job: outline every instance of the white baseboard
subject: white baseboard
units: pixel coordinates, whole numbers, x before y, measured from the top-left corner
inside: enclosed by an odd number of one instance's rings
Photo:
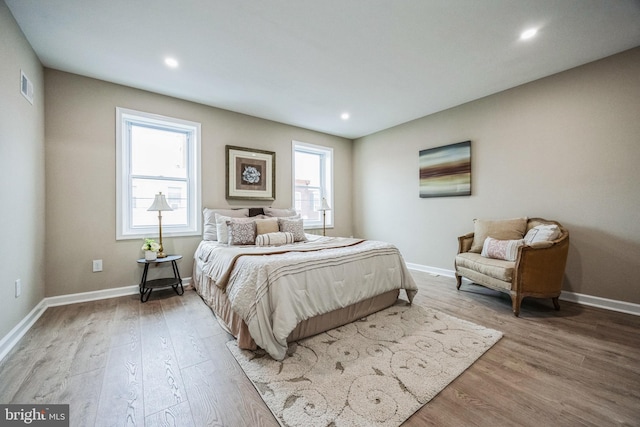
[[[582,305],[591,306],[604,309],[640,316],[640,304],[633,303],[605,298],[577,293],[566,291],[562,291],[561,295],[558,299],[565,301],[577,303]],[[455,277],[455,271],[411,263],[407,263],[407,267],[411,270],[425,272],[434,276]],[[463,283],[470,283],[472,282],[463,277]]]
[[[135,294],[139,293],[139,285],[133,285],[124,287],[95,291],[71,294],[49,297],[45,298],[47,307],[65,305],[98,300],[118,297]]]
[[[640,316],[640,304],[633,303],[594,296],[577,293],[567,291],[563,291],[559,299],[584,305],[630,314]]]
[[[455,274],[453,270],[450,270],[416,264],[412,263],[405,263],[410,270],[414,270],[428,273],[435,276],[455,277]]]
[[[45,311],[47,307],[45,298],[33,308],[29,314],[24,318],[6,335],[0,340],[0,360],[1,362],[4,358],[19,341],[23,336],[33,325]]]
[[[0,341],[0,360],[1,362],[4,358],[40,317],[45,311],[49,307],[71,304],[90,301],[112,298],[129,295],[139,294],[139,285],[133,285],[124,287],[72,294],[50,297],[46,297],[37,304],[25,318],[21,321],[5,336]],[[189,277],[182,279],[184,287],[188,289],[190,287],[192,279]]]

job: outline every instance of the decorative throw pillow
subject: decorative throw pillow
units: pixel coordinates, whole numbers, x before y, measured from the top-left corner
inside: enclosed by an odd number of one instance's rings
[[[489,237],[487,237],[484,242],[482,250],[481,256],[485,257],[510,261],[514,261],[516,260],[519,247],[524,245],[525,243],[524,239],[514,240],[499,240]]]
[[[292,233],[288,232],[273,232],[271,233],[261,234],[257,235],[255,242],[255,246],[274,246],[286,244],[294,243],[294,237]]]
[[[224,216],[216,213],[216,221],[217,239],[219,243],[228,244],[228,230],[227,221],[232,220],[236,222],[242,222],[246,223],[249,222],[253,223],[255,219],[251,218],[236,218]]]
[[[229,217],[248,217],[249,209],[215,209],[203,208],[203,240],[212,241],[218,240],[217,235],[216,218],[215,214],[223,215]]]
[[[297,216],[297,212],[293,209],[278,209],[269,207],[265,207],[264,209],[263,207],[264,213],[264,214],[270,217],[293,217]]]
[[[303,223],[303,219],[298,219],[278,218],[280,232],[288,232],[292,233],[296,242],[301,241],[306,241],[307,239],[305,235]]]
[[[516,218],[504,220],[474,220],[474,239],[471,247],[470,252],[481,253],[485,239],[489,237],[500,240],[517,240],[523,238],[526,230],[527,222],[527,217],[522,218]]]
[[[228,240],[228,245],[253,245],[256,239],[255,228],[255,223],[252,221],[247,222],[234,220],[226,221],[227,226]]]
[[[545,241],[550,241],[554,240],[560,236],[560,228],[555,224],[550,224],[546,225],[539,225],[534,227],[527,232],[524,238],[525,242],[529,245],[540,242]]]
[[[268,233],[272,233],[279,232],[279,226],[277,218],[270,218],[266,219],[255,219],[256,225],[256,234],[259,235]]]

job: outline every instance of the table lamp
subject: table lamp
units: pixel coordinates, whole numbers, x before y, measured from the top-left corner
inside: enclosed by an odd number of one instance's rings
[[[326,236],[326,211],[331,210],[330,206],[328,204],[327,200],[323,196],[321,206],[319,210],[322,211],[323,215],[323,236]]]
[[[173,210],[166,200],[165,196],[160,191],[155,197],[154,201],[147,211],[158,211],[159,229],[159,249],[157,255],[158,258],[163,258],[167,256],[164,252],[162,238],[162,218],[161,211],[171,211]]]

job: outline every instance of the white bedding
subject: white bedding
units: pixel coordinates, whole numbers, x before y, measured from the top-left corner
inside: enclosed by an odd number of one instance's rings
[[[232,309],[242,317],[257,345],[263,348],[275,359],[282,360],[285,356],[287,348],[287,338],[299,322],[311,317],[332,311],[395,289],[405,289],[410,302],[417,291],[417,287],[406,267],[401,255],[395,246],[385,242],[323,237],[309,242],[303,242],[271,248],[249,246],[243,247],[231,247],[208,241],[202,241],[195,255],[204,273],[220,287],[226,290]]]

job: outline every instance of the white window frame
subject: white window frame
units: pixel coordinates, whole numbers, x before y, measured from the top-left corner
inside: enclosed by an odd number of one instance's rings
[[[129,127],[133,124],[138,124],[178,130],[188,132],[187,153],[187,226],[167,226],[163,224],[163,237],[202,235],[201,206],[201,154],[200,150],[201,132],[201,123],[194,122],[118,107],[116,107],[116,231],[116,240],[135,239],[158,235],[158,225],[146,227],[132,227],[131,217],[132,205],[131,145]]]
[[[334,181],[333,176],[334,167],[333,158],[333,148],[293,140],[292,143],[292,203],[295,207],[296,200],[295,155],[297,151],[320,155],[324,161],[321,163],[321,198],[324,197],[332,210],[326,211],[326,228],[334,228],[334,212],[335,208],[333,199],[334,191],[333,185]],[[304,229],[321,229],[323,225],[322,214],[319,220],[304,220]]]

